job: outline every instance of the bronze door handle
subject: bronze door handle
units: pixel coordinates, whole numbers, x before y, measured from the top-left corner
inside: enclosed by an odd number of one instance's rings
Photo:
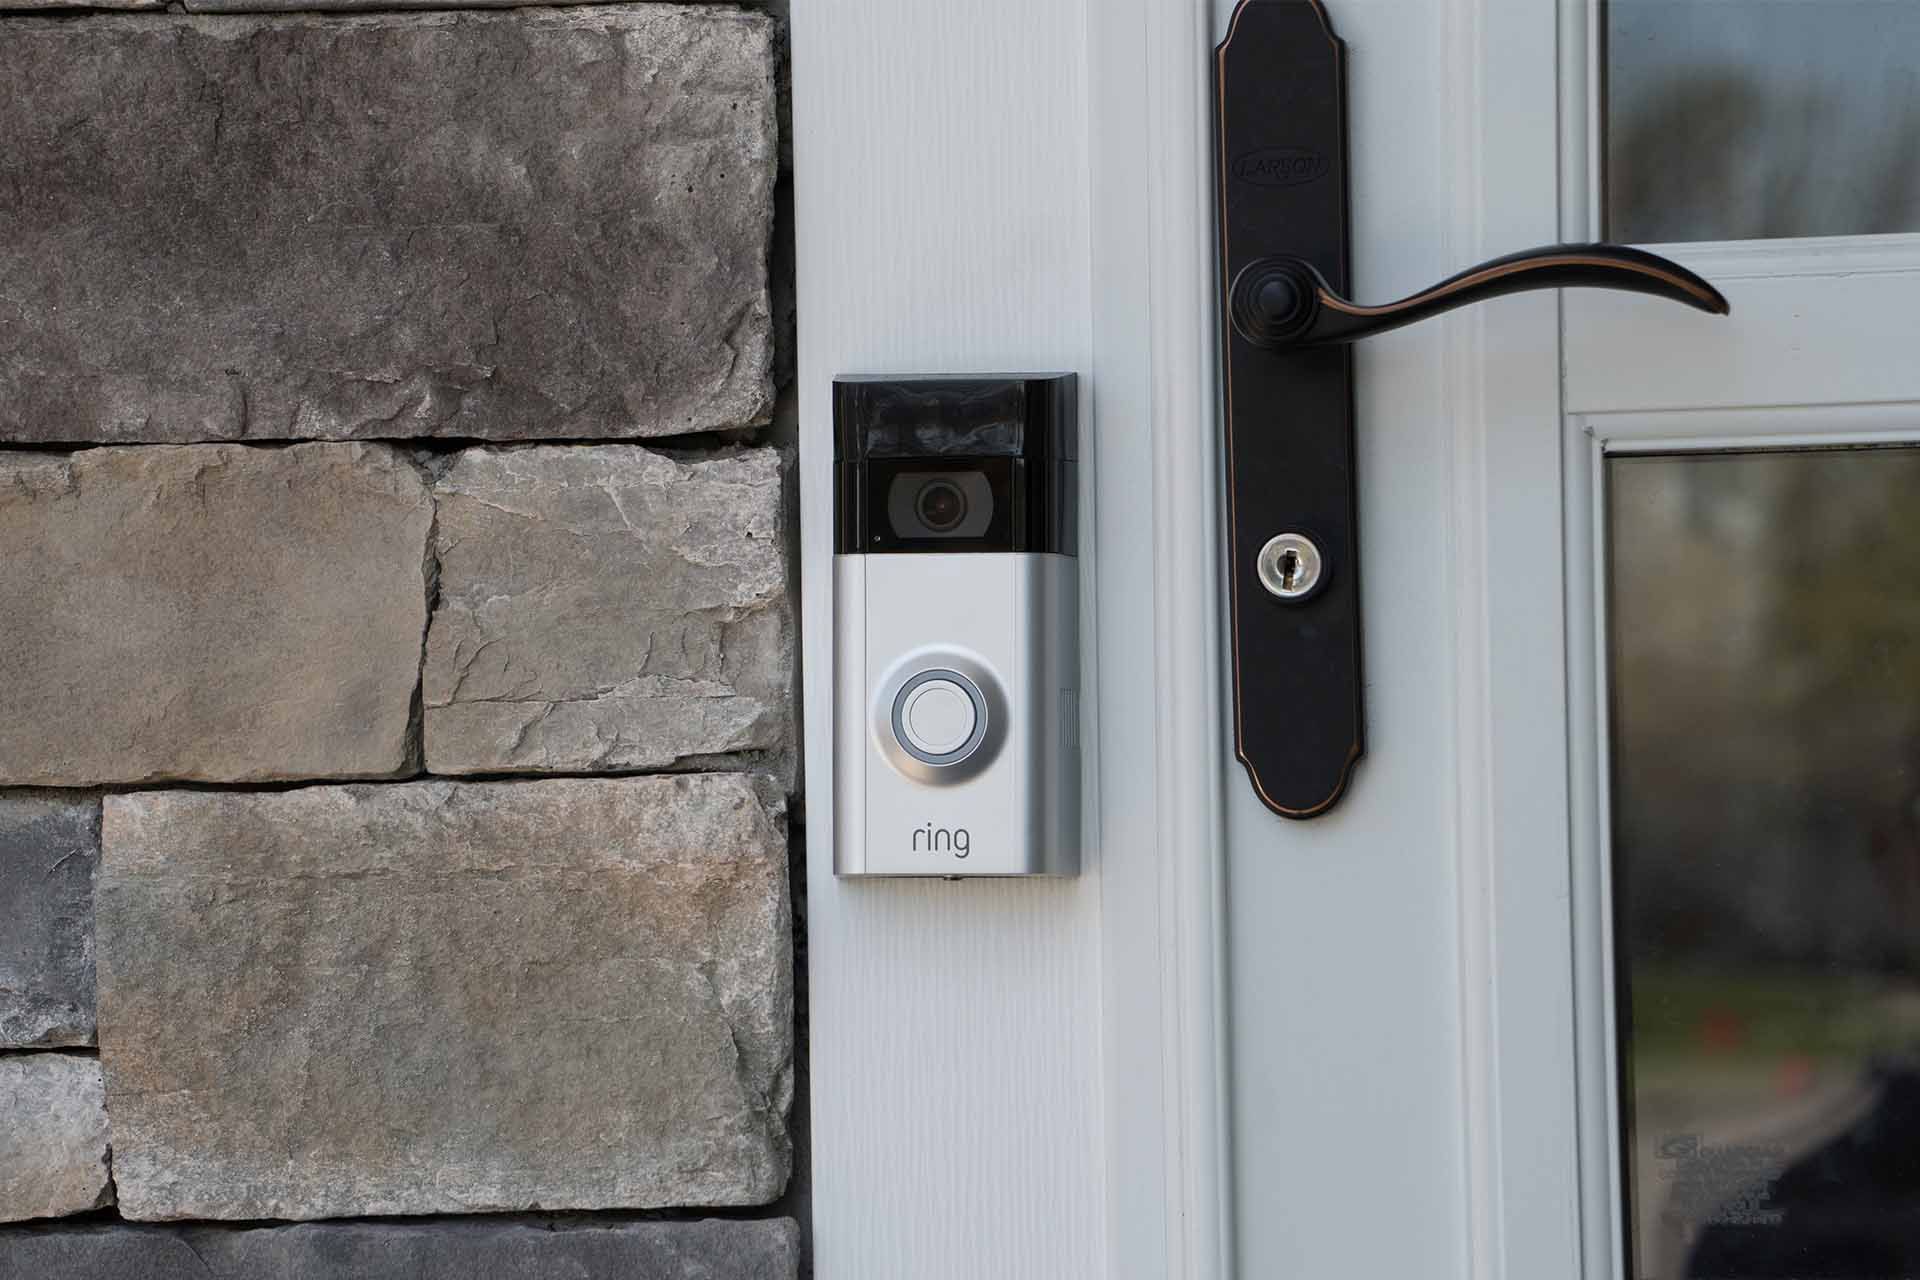
[[[1642,250],[1604,243],[1545,246],[1496,258],[1459,273],[1405,299],[1379,306],[1361,306],[1344,297],[1305,259],[1281,255],[1258,257],[1237,272],[1230,289],[1229,314],[1233,330],[1248,342],[1267,350],[1351,342],[1490,298],[1531,290],[1583,287],[1635,292],[1663,298],[1710,314],[1725,315],[1731,310],[1726,299],[1712,284],[1676,262]]]
[[[1213,148],[1226,514],[1234,748],[1260,801],[1285,818],[1310,819],[1330,811],[1345,793],[1365,750],[1360,524],[1355,435],[1355,340],[1478,301],[1532,288],[1599,287],[1651,294],[1712,314],[1728,314],[1727,298],[1691,270],[1642,250],[1609,244],[1552,245],[1486,262],[1394,303],[1370,307],[1350,301],[1349,150],[1345,52],[1323,0],[1239,0],[1215,62],[1216,120]]]

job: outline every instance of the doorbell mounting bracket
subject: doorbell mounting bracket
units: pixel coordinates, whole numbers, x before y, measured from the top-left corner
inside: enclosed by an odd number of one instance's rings
[[[839,378],[834,383],[834,865],[841,877],[1072,875],[1079,869],[1080,809],[1077,517],[1077,380],[1074,374]]]

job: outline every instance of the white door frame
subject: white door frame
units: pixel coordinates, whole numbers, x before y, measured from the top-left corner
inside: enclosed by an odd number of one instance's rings
[[[1232,1244],[1228,1146],[1221,790],[1225,757],[1221,654],[1220,473],[1212,252],[1210,8],[1198,0],[1127,0],[1090,6],[1088,40],[1093,200],[1095,429],[1108,434],[1117,395],[1130,397],[1151,479],[1150,570],[1153,820],[1147,863],[1117,885],[1109,852],[1105,911],[1109,1275],[1201,1280],[1229,1276]],[[1113,538],[1138,519],[1103,482],[1107,510],[1128,513],[1099,521],[1101,575],[1112,593]],[[1134,1133],[1158,1114],[1158,1139],[1142,1142]]]
[[[1569,816],[1569,784],[1592,745],[1569,734],[1569,644],[1567,591],[1567,541],[1590,533],[1570,524],[1565,496],[1561,388],[1562,295],[1539,295],[1453,317],[1454,556],[1457,822],[1461,1007],[1469,1276],[1579,1277],[1584,1248],[1611,1240],[1581,1212],[1581,1166],[1582,1132],[1575,1065],[1573,840],[1586,815]],[[1450,59],[1480,71],[1458,87],[1458,145],[1468,156],[1456,219],[1462,230],[1462,264],[1533,244],[1591,239],[1583,153],[1562,148],[1585,143],[1585,40],[1563,38],[1589,24],[1589,0],[1461,0]],[[1578,128],[1562,129],[1564,91],[1582,104]]]
[[[1220,747],[1212,317],[1204,103],[1208,26],[1201,0],[1103,0],[1100,4],[975,0],[902,6],[895,0],[810,0],[792,12],[800,405],[815,1262],[822,1277],[1212,1278],[1228,1274],[1219,910]],[[1151,687],[1089,678],[1089,852],[1082,876],[1066,883],[844,883],[831,877],[830,379],[837,373],[1058,369],[1086,374],[1082,475],[1091,477],[1082,560],[1087,670],[1152,671]]]
[[[1210,157],[1213,0],[944,0],[810,0],[793,11],[812,1017],[813,1184],[817,1263],[821,1277],[1226,1277],[1233,1272],[1223,917],[1225,789],[1245,784],[1225,771]],[[844,884],[831,878],[828,382],[837,373],[998,369],[1076,368],[1086,374],[1092,537],[1082,538],[1091,670],[1152,671],[1152,689],[1095,677],[1090,787],[1097,843],[1079,880],[1062,884]],[[1394,373],[1395,404],[1418,403],[1445,445],[1444,615],[1431,619],[1451,676],[1453,809],[1433,818],[1457,885],[1461,1168],[1433,1171],[1467,1209],[1462,1257],[1433,1259],[1433,1275],[1577,1275],[1581,1248],[1569,973],[1501,964],[1502,955],[1571,954],[1566,646],[1561,610],[1538,611],[1543,584],[1563,592],[1563,496],[1500,484],[1511,468],[1561,470],[1558,302],[1538,296],[1451,318],[1433,336],[1438,360]],[[1436,19],[1447,66],[1480,69],[1445,79],[1439,133],[1439,245],[1418,266],[1432,278],[1491,253],[1552,240],[1560,231],[1558,23],[1586,20],[1583,0],[1445,0]],[[1382,802],[1363,770],[1348,806]]]

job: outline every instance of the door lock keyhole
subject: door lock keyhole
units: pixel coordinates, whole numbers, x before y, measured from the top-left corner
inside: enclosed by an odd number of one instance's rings
[[[1263,587],[1276,598],[1289,602],[1303,601],[1314,593],[1323,578],[1324,560],[1318,545],[1304,534],[1287,532],[1270,539],[1262,549],[1257,560],[1257,571]]]

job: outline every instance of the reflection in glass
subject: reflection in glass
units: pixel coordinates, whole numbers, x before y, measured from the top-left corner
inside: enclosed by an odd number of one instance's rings
[[[1920,0],[1605,0],[1606,236],[1635,243],[1920,231]]]
[[[1920,448],[1622,457],[1608,462],[1609,615],[1615,951],[1630,1274],[1634,1279],[1879,1280],[1920,1276]]]

